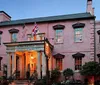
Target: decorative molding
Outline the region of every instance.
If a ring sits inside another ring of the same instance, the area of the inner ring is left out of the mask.
[[[18,33],[20,31],[17,29],[11,29],[10,28],[9,33]]]
[[[64,29],[66,27],[63,25],[58,24],[58,25],[53,26],[53,28],[54,30],[59,29]]]
[[[0,34],[4,33],[2,32],[4,31],[0,31]]]
[[[74,57],[72,58],[77,58],[81,57],[81,58],[85,56],[85,54],[78,52],[77,53],[72,55]]]
[[[66,56],[65,55],[58,53],[52,56],[55,58],[58,59],[62,59]]]
[[[85,24],[83,23],[75,23],[77,24],[73,24],[72,27],[75,28],[80,28],[80,27],[84,28]]]
[[[97,31],[98,35],[100,35],[100,30]]]

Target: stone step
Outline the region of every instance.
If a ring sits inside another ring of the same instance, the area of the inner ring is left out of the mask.
[[[14,83],[17,84],[24,84],[28,83],[28,80],[15,80]]]

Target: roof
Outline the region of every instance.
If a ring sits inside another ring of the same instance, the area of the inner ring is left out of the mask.
[[[63,15],[53,16],[44,17],[34,18],[26,19],[14,20],[2,22],[1,21],[0,26],[4,26],[15,25],[24,24],[38,22],[36,23],[41,22],[48,22],[57,21],[68,20],[81,19],[89,19],[93,18],[94,20],[95,16],[94,16],[89,13],[78,13],[74,14]]]
[[[11,18],[11,16],[10,16],[5,12],[4,11],[0,11],[0,13],[4,13],[5,14],[9,17]]]

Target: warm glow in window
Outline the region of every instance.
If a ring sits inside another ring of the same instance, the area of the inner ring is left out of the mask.
[[[56,59],[56,67],[60,70],[62,70],[62,59]]]
[[[82,58],[80,56],[79,58],[75,58],[75,70],[81,70],[82,62]]]

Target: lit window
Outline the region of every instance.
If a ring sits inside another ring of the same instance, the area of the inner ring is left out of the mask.
[[[76,28],[74,29],[75,39],[74,37],[75,42],[82,42],[83,38],[82,40],[82,33],[83,29],[81,28]]]
[[[81,70],[82,62],[82,57],[77,57],[79,58],[75,58],[75,70]]]
[[[56,59],[56,67],[60,70],[62,70],[62,59]]]
[[[12,42],[16,42],[17,40],[17,33],[12,33],[11,36],[11,40]]]
[[[55,42],[58,43],[63,43],[63,29],[56,29],[55,32],[56,32],[55,35]]]

